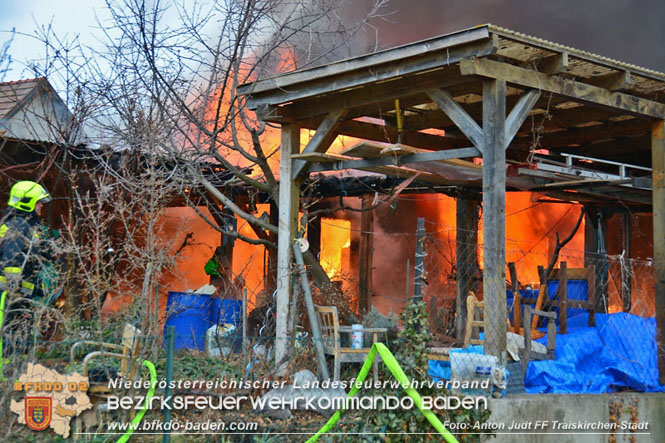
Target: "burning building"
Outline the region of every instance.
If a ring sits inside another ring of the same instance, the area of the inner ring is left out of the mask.
[[[319,172],[357,170],[394,178],[388,186],[366,186],[356,177],[337,179],[338,195],[363,197],[354,206],[361,209],[349,223],[321,221],[322,227],[348,231],[350,235],[335,240],[337,249],[326,258],[329,268],[357,263],[358,305],[362,311],[378,300],[371,295],[384,283],[395,288],[395,269],[406,269],[406,263],[393,263],[380,279],[372,279],[370,270],[402,253],[418,261],[415,215],[426,217],[432,226],[422,229],[440,248],[439,268],[422,276],[424,262],[412,263],[410,272],[418,272],[416,284],[438,285],[442,294],[453,292],[457,308],[456,323],[463,323],[463,304],[469,289],[481,293],[484,300],[485,353],[500,357],[506,348],[507,314],[506,286],[507,264],[515,261],[517,277],[522,283],[539,284],[537,267],[564,261],[574,268],[589,267],[595,259],[595,286],[589,303],[579,305],[592,312],[631,311],[637,301],[630,298],[637,286],[623,266],[615,273],[606,258],[611,249],[624,264],[633,250],[652,260],[643,263],[647,277],[640,278],[647,315],[656,315],[658,327],[660,382],[665,382],[665,265],[663,175],[665,160],[663,74],[490,25],[486,25],[363,56],[242,85],[240,92],[263,121],[281,124],[279,247],[277,259],[277,360],[284,353],[279,338],[285,331],[290,289],[288,271],[291,261],[291,246],[298,230],[298,191],[302,183]],[[359,143],[344,149],[331,149],[337,136],[354,137]],[[387,189],[396,193],[384,209],[371,210]],[[316,131],[306,144],[301,140],[302,129]],[[622,229],[621,240],[608,235],[608,229],[617,230]],[[383,233],[402,234],[385,241],[380,240]],[[536,253],[540,257],[527,264],[523,259]],[[412,289],[402,285],[401,294]]]

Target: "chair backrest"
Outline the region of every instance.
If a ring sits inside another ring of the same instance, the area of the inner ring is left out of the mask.
[[[127,358],[122,361],[121,368],[122,373],[129,378],[132,378],[136,365],[135,358],[138,356],[139,350],[141,330],[130,324],[126,324],[124,328],[121,343],[123,349],[123,353]]]
[[[339,324],[337,308],[333,306],[319,306],[315,305],[315,310],[322,338],[324,349],[326,353],[334,353],[339,346],[339,342],[340,338],[339,333]]]
[[[467,300],[467,314],[465,332],[464,345],[465,347],[471,344],[483,344],[483,340],[479,338],[472,338],[474,328],[484,328],[484,302],[477,299],[473,291],[470,291]],[[478,320],[475,319],[475,313],[477,308],[479,309],[480,315]]]

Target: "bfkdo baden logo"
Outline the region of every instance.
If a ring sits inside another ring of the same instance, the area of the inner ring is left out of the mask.
[[[25,397],[24,402],[25,420],[27,425],[32,429],[36,431],[41,431],[47,428],[51,422],[52,414],[52,397]]]
[[[29,363],[26,371],[14,384],[15,399],[11,399],[10,410],[17,414],[19,423],[24,424],[34,431],[43,431],[50,428],[56,433],[66,438],[69,436],[71,419],[93,406],[87,394],[89,385],[88,378],[76,373],[71,375],[61,375],[56,371],[43,366]],[[21,400],[19,393],[25,395]]]

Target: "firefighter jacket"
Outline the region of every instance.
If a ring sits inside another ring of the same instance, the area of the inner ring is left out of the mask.
[[[9,207],[6,212],[0,226],[0,267],[3,271],[2,279],[5,284],[8,277],[12,276],[21,280],[21,288],[24,293],[31,293],[37,283],[39,271],[45,260],[50,260],[52,256],[49,244],[46,240],[46,230],[41,224],[37,215],[33,212],[25,212]]]

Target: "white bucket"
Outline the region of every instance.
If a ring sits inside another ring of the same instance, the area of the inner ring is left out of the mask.
[[[351,347],[354,349],[359,349],[363,348],[363,331],[362,333],[363,325],[361,324],[352,324],[351,343]]]

